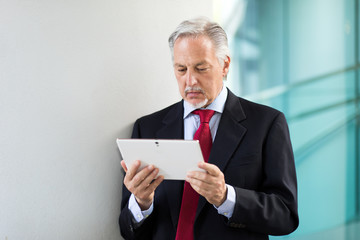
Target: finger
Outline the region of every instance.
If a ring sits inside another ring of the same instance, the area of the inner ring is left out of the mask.
[[[187,177],[186,180],[199,187],[205,190],[206,191],[211,191],[216,190],[223,185],[224,185],[224,181],[222,177],[223,176],[213,176],[208,173],[199,172],[197,171],[192,171],[194,172],[189,172],[186,177]]]
[[[196,191],[201,192],[206,192],[211,191],[212,187],[211,183],[206,182],[200,179],[195,178],[191,177],[187,177],[186,179],[194,189],[194,190],[199,189]]]
[[[142,189],[143,185],[142,186],[138,188],[139,192],[139,195],[145,196],[149,196],[154,193],[154,192],[156,189],[164,179],[163,175],[159,176],[155,179],[153,179],[152,183],[143,188]]]
[[[141,164],[142,163],[138,160],[136,160],[133,164],[132,163],[130,167],[129,167],[127,172],[125,178],[130,180],[133,179],[133,178],[135,175]]]
[[[206,172],[194,171],[192,171],[187,173],[187,177],[195,179],[206,182],[210,182],[212,177],[214,176],[212,176]]]
[[[152,173],[153,175],[154,170],[156,170],[153,165],[150,165],[144,168],[140,171],[133,177],[132,181],[135,187],[142,185],[143,181],[145,185],[141,186],[143,187],[147,187],[147,185],[144,181],[146,178],[147,180],[150,175],[150,179],[154,177],[151,177]],[[151,180],[150,181],[151,183]]]
[[[221,171],[220,170],[216,165],[204,162],[199,162],[198,165],[199,168],[203,169],[211,175],[216,176],[218,176]]]
[[[211,194],[211,186],[199,180],[195,179],[189,179],[189,181],[188,181],[193,189],[200,195],[206,198],[208,198]]]
[[[211,175],[209,172],[193,171],[187,173],[187,177],[194,178],[210,184],[217,181],[218,178],[221,177],[222,173],[219,169],[219,173],[215,175]],[[214,166],[217,168],[215,165]]]
[[[224,197],[226,197],[226,193],[227,189],[226,186],[224,192],[220,190],[221,188],[222,187],[203,182],[197,179],[193,179],[189,178],[191,179],[187,179],[191,186],[197,193],[205,198],[209,203],[214,204],[219,207],[224,201]]]
[[[145,187],[147,187],[154,181],[157,176],[159,172],[159,169],[158,168],[154,168],[152,172],[150,172],[150,174],[146,176],[142,183]]]
[[[148,190],[151,192],[155,191],[155,190],[160,184],[164,179],[164,177],[165,176],[161,175],[159,176],[148,186]]]
[[[147,175],[145,179],[138,184],[140,185],[134,185],[134,191],[140,198],[140,196],[142,197],[147,196],[152,194],[155,189],[160,183],[160,180],[162,179],[158,179],[157,174],[158,176],[159,171],[156,167],[149,175]]]
[[[124,183],[128,190],[134,194],[136,196],[140,198],[145,198],[142,196],[149,195],[147,194],[149,193],[145,192],[149,185],[149,182],[156,177],[157,173],[155,168],[151,165],[146,167],[140,171],[132,178],[125,178],[128,176],[125,176]],[[148,179],[147,182],[144,182],[145,179]]]
[[[124,169],[125,173],[127,172],[127,168],[124,160],[122,160],[121,163],[122,168]]]

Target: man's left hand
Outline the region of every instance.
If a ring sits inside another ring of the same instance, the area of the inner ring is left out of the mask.
[[[224,176],[220,169],[215,165],[203,162],[199,162],[198,167],[205,170],[207,172],[194,171],[188,172],[186,180],[190,183],[193,189],[199,194],[206,198],[208,202],[218,207],[226,200],[227,192],[227,188],[225,183]]]

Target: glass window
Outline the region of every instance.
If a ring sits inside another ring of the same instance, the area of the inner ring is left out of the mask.
[[[232,91],[245,98],[274,107],[284,112],[288,121],[294,149],[298,180],[300,226],[296,232],[288,236],[275,238],[292,239],[339,226],[359,217],[359,142],[359,99],[360,91],[359,82],[360,70],[356,59],[360,60],[359,53],[359,9],[355,0],[303,0],[299,1],[281,0],[233,0],[227,7],[223,6],[216,15],[228,34],[232,60],[227,85]],[[225,5],[225,2],[218,1],[218,5]]]

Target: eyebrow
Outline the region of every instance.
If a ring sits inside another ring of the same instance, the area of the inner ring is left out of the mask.
[[[198,66],[205,65],[209,65],[206,61],[202,61],[202,62],[196,64],[195,66],[197,67]]]
[[[176,63],[175,62],[174,67],[185,67],[185,66],[181,64]]]
[[[203,65],[209,65],[208,62],[204,61],[202,61],[200,62],[196,64],[195,63],[195,67],[197,67]],[[185,67],[187,66],[177,63],[175,63],[174,66],[177,67]]]

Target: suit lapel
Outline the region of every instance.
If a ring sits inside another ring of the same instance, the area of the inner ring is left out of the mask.
[[[184,139],[183,103],[181,100],[180,102],[174,105],[174,106],[163,119],[163,126],[156,134],[156,138],[161,139]],[[167,180],[162,183],[167,197],[172,220],[174,227],[176,227],[178,221],[181,204],[182,195],[184,183],[184,181],[171,180]]]
[[[224,110],[219,125],[209,158],[209,163],[217,165],[222,172],[223,172],[232,155],[237,148],[246,132],[246,128],[242,126],[240,122],[246,118],[238,98],[228,89],[228,95]],[[156,138],[161,139],[184,139],[183,108],[183,101],[182,101],[174,105],[174,106],[163,119],[163,126],[156,134]],[[165,190],[168,200],[168,202],[174,227],[177,225],[181,203],[183,187],[183,181],[167,180],[164,185]],[[204,197],[200,197],[196,215],[196,219],[206,203],[206,199]]]
[[[238,147],[247,129],[239,123],[246,118],[245,114],[240,103],[239,99],[229,90],[227,100],[225,106],[219,125],[216,135],[215,140],[213,144],[208,162],[217,166],[223,173],[228,162],[235,151]],[[198,206],[197,210],[196,219],[206,203],[206,199],[204,197],[200,197]]]
[[[159,139],[184,139],[184,133],[183,114],[184,110],[183,109],[183,101],[180,101],[171,108],[165,116],[162,121],[163,125],[163,127],[158,130],[155,137]]]
[[[246,129],[240,122],[246,118],[245,114],[240,103],[239,99],[229,91],[228,98],[225,105],[224,111],[221,118],[216,136],[211,152],[209,159],[209,163],[215,164],[223,171],[234,151],[236,150],[246,131]]]

